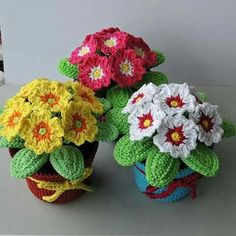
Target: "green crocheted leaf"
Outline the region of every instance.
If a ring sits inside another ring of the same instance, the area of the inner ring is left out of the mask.
[[[201,92],[202,91],[197,91],[197,97],[201,102],[205,102],[207,98],[206,97],[205,93]]]
[[[118,129],[113,125],[108,122],[99,122],[98,120],[97,124],[98,128],[98,134],[96,135],[96,139],[97,141],[108,142],[113,141],[118,137],[119,133]]]
[[[106,114],[107,119],[107,123],[108,122],[115,126],[118,130],[120,134],[125,134],[129,132],[128,115],[128,114],[121,113],[123,108],[115,108],[111,110]]]
[[[73,78],[73,79],[78,77],[79,70],[77,65],[74,65],[69,62],[68,58],[65,58],[61,59],[58,65],[58,68],[59,72],[66,76],[70,77],[68,78]]]
[[[98,98],[99,102],[103,105],[104,113],[105,113],[109,110],[111,109],[111,104],[107,99],[103,98]]]
[[[151,83],[151,82],[156,85],[159,86],[159,85],[168,83],[168,79],[167,79],[166,75],[165,75],[162,73],[155,71],[147,71],[144,75],[142,80],[135,85],[135,88],[138,89],[144,85],[145,84]]]
[[[236,127],[231,121],[227,120],[223,120],[222,127],[223,131],[224,129],[224,133],[223,137],[231,137],[236,135]]]
[[[153,146],[153,142],[149,139],[145,139],[141,141],[135,141],[135,142],[130,140],[128,135],[127,135],[125,136],[124,136],[116,143],[114,151],[114,155],[115,159],[118,163],[119,164],[123,166],[130,166],[137,162],[145,160],[147,157],[151,147]]]
[[[75,180],[82,176],[82,175],[84,171],[84,161],[82,152],[77,148],[73,146],[63,146],[52,153],[51,153],[50,157],[50,161],[55,170],[62,176],[67,179],[71,180]]]
[[[157,57],[156,63],[152,66],[149,68],[155,67],[161,64],[165,61],[165,57],[163,53],[157,50],[153,51],[156,53]]]
[[[24,148],[24,140],[22,139],[18,136],[15,138],[10,142],[6,139],[4,137],[0,136],[0,147],[3,148]]]
[[[181,158],[184,163],[191,168],[197,172],[205,176],[209,176],[208,177],[216,175],[219,169],[219,160],[217,156],[211,149],[206,146],[202,144],[198,144],[197,148],[191,152],[190,156],[186,158]]]
[[[10,172],[11,176],[15,177],[16,178],[25,178],[32,175],[40,169],[48,160],[48,154],[36,155],[32,150],[25,148],[23,148],[15,154],[14,158],[11,161]]]
[[[145,171],[147,180],[150,185],[157,187],[164,187],[171,183],[175,177],[179,169],[180,163],[179,159],[176,159],[172,157],[167,153],[161,153],[155,146],[149,153],[146,162]]]
[[[121,88],[117,85],[115,85],[107,91],[107,95],[106,97],[108,101],[112,104],[113,108],[120,108],[125,107],[132,93],[132,90],[129,88]]]

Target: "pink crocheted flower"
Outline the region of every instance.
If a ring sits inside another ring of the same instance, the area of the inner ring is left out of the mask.
[[[111,69],[109,61],[106,57],[99,56],[98,54],[93,54],[90,56],[85,58],[79,66],[80,73],[78,77],[78,80],[84,85],[94,90],[98,90],[102,88],[103,87],[108,87],[110,83],[111,77]]]
[[[92,35],[87,35],[82,45],[74,50],[71,54],[70,58],[69,59],[70,63],[75,64],[81,63],[83,59],[87,57],[96,52],[98,44],[96,37]]]
[[[115,53],[119,50],[121,49],[125,49],[127,46],[128,34],[124,32],[116,31],[113,33],[108,33],[107,31],[103,31],[97,35],[97,37],[99,44],[99,50],[101,50],[104,54],[109,55],[111,55]],[[111,30],[110,32],[112,32]]]
[[[134,49],[137,55],[143,59],[144,66],[149,67],[155,65],[157,58],[157,57],[156,53],[149,48],[149,47],[141,37],[137,38],[131,35],[129,35],[128,43],[128,47]]]
[[[142,77],[146,70],[145,69],[143,65],[143,60],[139,57],[137,55],[133,49],[130,49],[126,50],[122,50],[117,52],[113,57],[113,68],[112,66],[113,72],[113,80],[117,82],[118,83],[120,87],[129,87],[133,85],[137,82],[143,79],[142,78]]]

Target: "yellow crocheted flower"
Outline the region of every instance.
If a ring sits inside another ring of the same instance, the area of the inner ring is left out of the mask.
[[[82,85],[77,82],[74,82],[72,87],[74,91],[74,101],[81,102],[85,104],[86,106],[90,107],[91,111],[97,114],[101,114],[104,112],[102,104],[100,103],[98,99],[95,95],[94,91]]]
[[[32,94],[30,94],[28,98],[32,105],[36,107],[40,107],[42,109],[48,109],[53,112],[59,112],[64,109],[67,105],[71,97],[70,93],[66,90],[64,86],[63,86],[59,83],[55,82],[51,82],[48,84],[40,83],[34,90]]]
[[[11,99],[11,100],[5,108],[3,113],[0,116],[0,126],[2,126],[1,130],[0,131],[0,135],[4,137],[9,141],[16,137],[16,136],[24,125],[25,119],[29,114],[31,111],[31,105],[22,98],[14,98],[16,99]]]
[[[64,138],[74,143],[78,146],[83,144],[86,141],[93,142],[98,131],[96,124],[97,121],[95,117],[91,115],[91,111],[90,110],[85,104],[81,103],[74,102],[70,102],[69,106],[67,108],[63,113],[62,111],[62,124],[64,131]]]
[[[39,111],[34,111],[28,119],[27,119],[25,124],[23,128],[20,133],[21,137],[25,140],[25,146],[30,149],[34,151],[37,155],[39,155],[45,152],[46,153],[51,153],[57,148],[61,146],[62,146],[62,138],[64,133],[60,123],[60,120],[56,117],[52,118],[51,116],[51,112],[47,110],[41,110]]]

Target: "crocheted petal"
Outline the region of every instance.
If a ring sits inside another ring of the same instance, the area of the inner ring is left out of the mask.
[[[165,57],[163,53],[157,50],[155,50],[156,56],[157,54],[157,59],[155,64],[151,67],[150,68],[156,67],[157,66],[161,64],[165,61]]]
[[[79,65],[74,65],[69,62],[68,58],[64,58],[62,59],[61,59],[58,65],[58,68],[59,72],[66,76],[70,77],[68,78],[73,78],[73,79],[77,78],[79,73],[78,66]]]
[[[19,137],[14,138],[13,140],[9,142],[8,140],[3,137],[0,136],[0,147],[3,148],[23,148],[24,146],[24,140]]]
[[[137,162],[142,161],[146,159],[150,150],[153,145],[152,141],[150,139],[146,139],[141,141],[136,141],[134,142],[130,140],[128,135],[126,135],[121,138],[116,144],[114,151],[114,155],[115,159],[118,163],[119,164],[123,166],[130,166]]]
[[[99,102],[103,105],[104,113],[105,113],[109,110],[111,109],[111,104],[107,99],[103,98],[98,98]]]
[[[227,120],[223,120],[222,127],[223,131],[224,129],[224,133],[223,137],[231,137],[236,135],[236,127],[231,121]]]
[[[144,85],[145,84],[152,83],[158,86],[162,84],[167,84],[168,82],[168,80],[165,74],[155,71],[147,71],[143,77],[143,80],[142,80],[135,85],[135,88],[138,89]]]
[[[77,148],[76,147],[67,145],[68,146],[63,146],[55,151],[50,155],[50,161],[55,170],[62,176],[67,179],[71,180],[75,180],[82,176],[82,175],[84,171],[84,161],[82,152]]]
[[[211,149],[206,146],[202,144],[198,144],[197,148],[191,152],[190,156],[186,158],[181,158],[184,163],[191,168],[197,172],[205,176],[209,176],[208,177],[216,175],[219,169],[219,160],[217,156]]]
[[[98,133],[95,139],[98,141],[103,141],[101,142],[107,141],[105,142],[113,141],[118,137],[119,133],[118,129],[113,125],[108,122],[99,122],[98,120],[97,124],[98,128]]]
[[[111,110],[106,114],[107,118],[107,121],[113,125],[118,129],[119,133],[124,134],[128,133],[129,132],[128,115],[123,113],[122,112],[122,108],[115,108]]]
[[[32,150],[25,148],[17,152],[14,157],[11,161],[10,172],[11,176],[15,177],[16,178],[24,178],[30,176],[39,170],[48,160],[48,154],[36,155]]]
[[[125,106],[128,101],[130,96],[131,96],[132,92],[133,91],[129,88],[121,88],[117,85],[115,86],[114,86],[110,89],[107,92],[107,97],[106,95],[107,100],[111,103],[114,108],[121,108]]]
[[[152,148],[152,150],[149,154],[146,161],[145,171],[147,180],[149,184],[155,187],[164,187],[168,185],[168,184],[172,182],[179,169],[180,162],[179,159],[174,158],[170,155],[166,153],[162,153],[156,148]]]

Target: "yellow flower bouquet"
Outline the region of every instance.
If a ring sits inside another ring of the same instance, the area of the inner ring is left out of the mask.
[[[71,82],[61,83],[43,78],[39,78],[23,86],[18,93],[7,101],[4,107],[0,109],[0,147],[9,148],[12,157],[10,171],[12,176],[16,178],[25,178],[30,189],[36,197],[47,202],[62,203],[76,199],[83,191],[91,191],[91,188],[86,184],[93,171],[91,166],[98,146],[98,141],[107,141],[114,140],[118,134],[112,124],[108,127],[103,125],[102,119],[102,115],[106,109],[108,102],[104,99],[97,98],[92,90],[82,85],[78,82]]]

